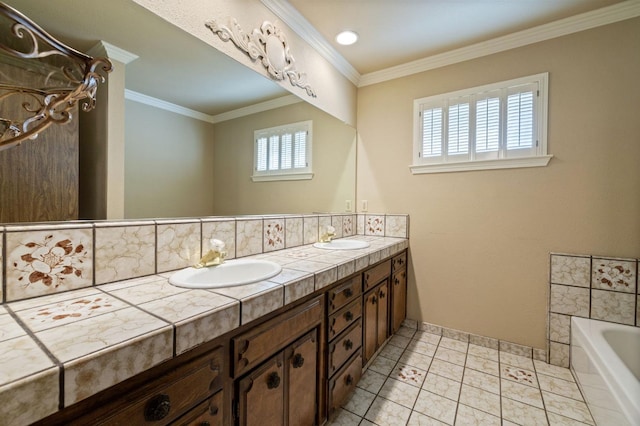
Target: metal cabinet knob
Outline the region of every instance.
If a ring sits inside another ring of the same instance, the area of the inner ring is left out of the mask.
[[[353,347],[353,342],[349,339],[348,339],[344,341],[344,345],[347,350],[351,350]]]
[[[354,317],[352,312],[348,311],[344,314],[346,320],[349,321],[351,321],[353,318]]]
[[[150,399],[146,405],[144,414],[145,420],[150,421],[158,421],[164,418],[169,414],[171,407],[170,397],[165,394],[160,394]]]
[[[344,293],[346,297],[351,297],[353,294],[353,290],[350,288],[346,288],[348,289],[345,289]]]
[[[302,355],[303,354],[298,353],[294,355],[292,364],[294,368],[298,368],[302,367],[304,363],[304,359]]]
[[[278,387],[280,383],[280,378],[277,372],[273,372],[268,376],[267,381],[267,385],[268,389],[274,389]]]

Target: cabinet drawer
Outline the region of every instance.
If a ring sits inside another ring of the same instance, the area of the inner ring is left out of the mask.
[[[364,274],[364,282],[365,290],[367,290],[384,279],[390,275],[391,269],[391,260],[388,260],[368,270]]]
[[[102,418],[94,424],[122,425],[138,424],[143,425],[165,425],[182,415],[189,409],[207,398],[213,393],[222,389],[224,349],[220,347],[206,355],[178,368],[169,374],[166,381],[149,389],[141,389],[145,396],[139,398],[133,397],[135,402],[127,404],[122,410],[114,410],[115,415]]]
[[[233,370],[235,377],[251,369],[284,347],[316,324],[320,323],[324,314],[322,295],[312,300],[256,327],[232,339],[234,365]]]
[[[329,345],[329,375],[335,373],[351,355],[360,349],[362,341],[362,323],[359,319],[355,324],[342,334]]]
[[[406,269],[406,251],[395,257],[392,260],[392,273],[394,273],[400,270]]]
[[[332,413],[342,405],[346,398],[355,388],[360,378],[362,370],[362,357],[358,352],[345,367],[329,381],[329,414]]]
[[[330,314],[354,299],[361,294],[362,289],[360,276],[356,276],[332,289],[328,293],[328,310]]]
[[[223,394],[221,390],[208,400],[202,403],[171,425],[184,426],[200,426],[204,425],[215,426],[223,426]]]
[[[362,303],[359,297],[358,299],[333,314],[329,318],[329,328],[328,332],[329,340],[333,339],[356,320],[361,317],[362,309]]]

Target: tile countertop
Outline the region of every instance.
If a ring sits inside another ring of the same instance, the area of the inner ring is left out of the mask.
[[[309,245],[252,256],[282,264],[282,272],[269,280],[244,286],[207,290],[191,290],[173,286],[167,281],[172,272],[107,284],[0,305],[0,425],[26,424],[36,421],[202,344],[363,269],[408,247],[408,239],[359,235],[351,238],[369,241],[370,247],[364,249],[332,251],[315,248]]]

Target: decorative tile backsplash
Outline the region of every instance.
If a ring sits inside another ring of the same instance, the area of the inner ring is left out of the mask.
[[[549,363],[565,367],[569,367],[570,337],[570,317],[577,316],[630,325],[640,326],[640,295],[638,291],[638,259],[622,259],[583,255],[551,254],[548,332]]]
[[[228,259],[253,255],[314,243],[329,225],[335,227],[337,237],[353,236],[357,234],[409,238],[409,215],[359,214],[315,214],[310,215],[255,216],[117,221],[107,221],[0,226],[0,298],[2,303],[99,285],[176,270],[195,264],[209,248],[209,240],[215,238],[225,242]],[[343,275],[358,264],[358,258],[338,271],[327,271],[327,280],[336,275]],[[624,269],[619,277],[607,266],[606,277],[627,279]],[[613,282],[618,287],[624,286],[618,279]]]

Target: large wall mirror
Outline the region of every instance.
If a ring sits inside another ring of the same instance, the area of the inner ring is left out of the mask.
[[[265,76],[257,73],[129,0],[112,0],[105,2],[78,0],[5,0],[7,4],[22,12],[54,36],[74,48],[86,52],[102,40],[140,57],[125,65],[125,95],[124,218],[181,217],[226,215],[300,213],[324,211],[345,211],[347,200],[355,201],[356,131],[341,121],[296,97]],[[253,131],[305,120],[313,120],[313,180],[253,182]],[[83,163],[80,158],[80,179],[95,165]],[[84,215],[80,212],[80,219],[104,219]]]

